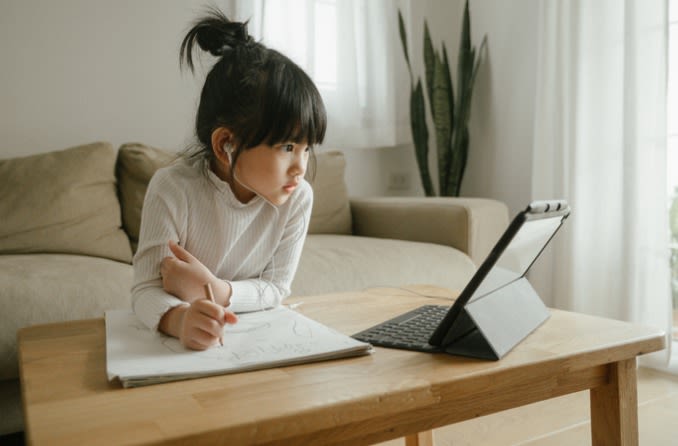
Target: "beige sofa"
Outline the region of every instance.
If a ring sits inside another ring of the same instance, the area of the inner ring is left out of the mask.
[[[17,360],[16,332],[19,328],[31,325],[102,316],[106,309],[129,307],[132,272],[131,261],[138,237],[140,213],[147,182],[157,168],[171,161],[172,157],[168,152],[138,144],[126,144],[117,150],[108,143],[95,143],[60,151],[0,161],[0,332],[0,434],[23,430]],[[308,237],[292,289],[294,295],[309,295],[379,286],[394,287],[416,283],[430,283],[454,289],[462,288],[508,223],[507,209],[502,203],[485,199],[421,198],[379,198],[349,199],[344,181],[344,160],[342,152],[320,152],[317,157],[316,177],[313,181],[315,201]]]

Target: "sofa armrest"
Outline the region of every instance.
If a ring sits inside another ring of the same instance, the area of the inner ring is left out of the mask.
[[[505,204],[495,200],[478,198],[434,197],[378,197],[374,198],[351,198],[351,207],[354,235],[405,240],[433,243],[450,246],[467,253],[477,266],[482,262],[508,225],[508,210]]]

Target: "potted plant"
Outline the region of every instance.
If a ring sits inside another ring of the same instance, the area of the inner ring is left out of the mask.
[[[476,76],[480,62],[480,55],[486,46],[486,36],[483,37],[479,52],[471,45],[469,8],[467,0],[465,6],[457,65],[457,78],[456,101],[447,51],[443,42],[441,52],[434,48],[426,20],[424,24],[424,54],[426,89],[430,111],[434,125],[437,154],[439,195],[444,196],[458,196],[466,165],[469,143],[468,121],[470,115],[471,99]],[[417,75],[416,84],[410,61],[408,51],[406,33],[402,16],[399,10],[398,15],[400,36],[411,81],[410,114],[411,127],[417,162],[424,191],[427,196],[435,195],[429,168],[428,151],[429,134],[426,119],[426,109],[421,79]]]

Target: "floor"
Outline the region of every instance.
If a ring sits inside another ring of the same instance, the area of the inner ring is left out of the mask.
[[[496,445],[529,446],[591,445],[590,432],[588,391],[585,391],[471,420],[434,430],[434,442],[436,446],[492,446]],[[640,368],[638,372],[639,429],[640,446],[669,446],[678,444],[678,376],[669,375],[645,368]],[[404,440],[400,439],[382,443],[378,446],[404,446]]]

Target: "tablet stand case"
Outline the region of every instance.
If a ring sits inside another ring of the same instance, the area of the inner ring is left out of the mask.
[[[483,359],[497,360],[501,358],[550,317],[549,311],[526,278],[523,277],[484,296],[468,302],[455,322],[448,338],[452,336],[452,341],[444,345],[444,351],[451,354],[460,355]]]

